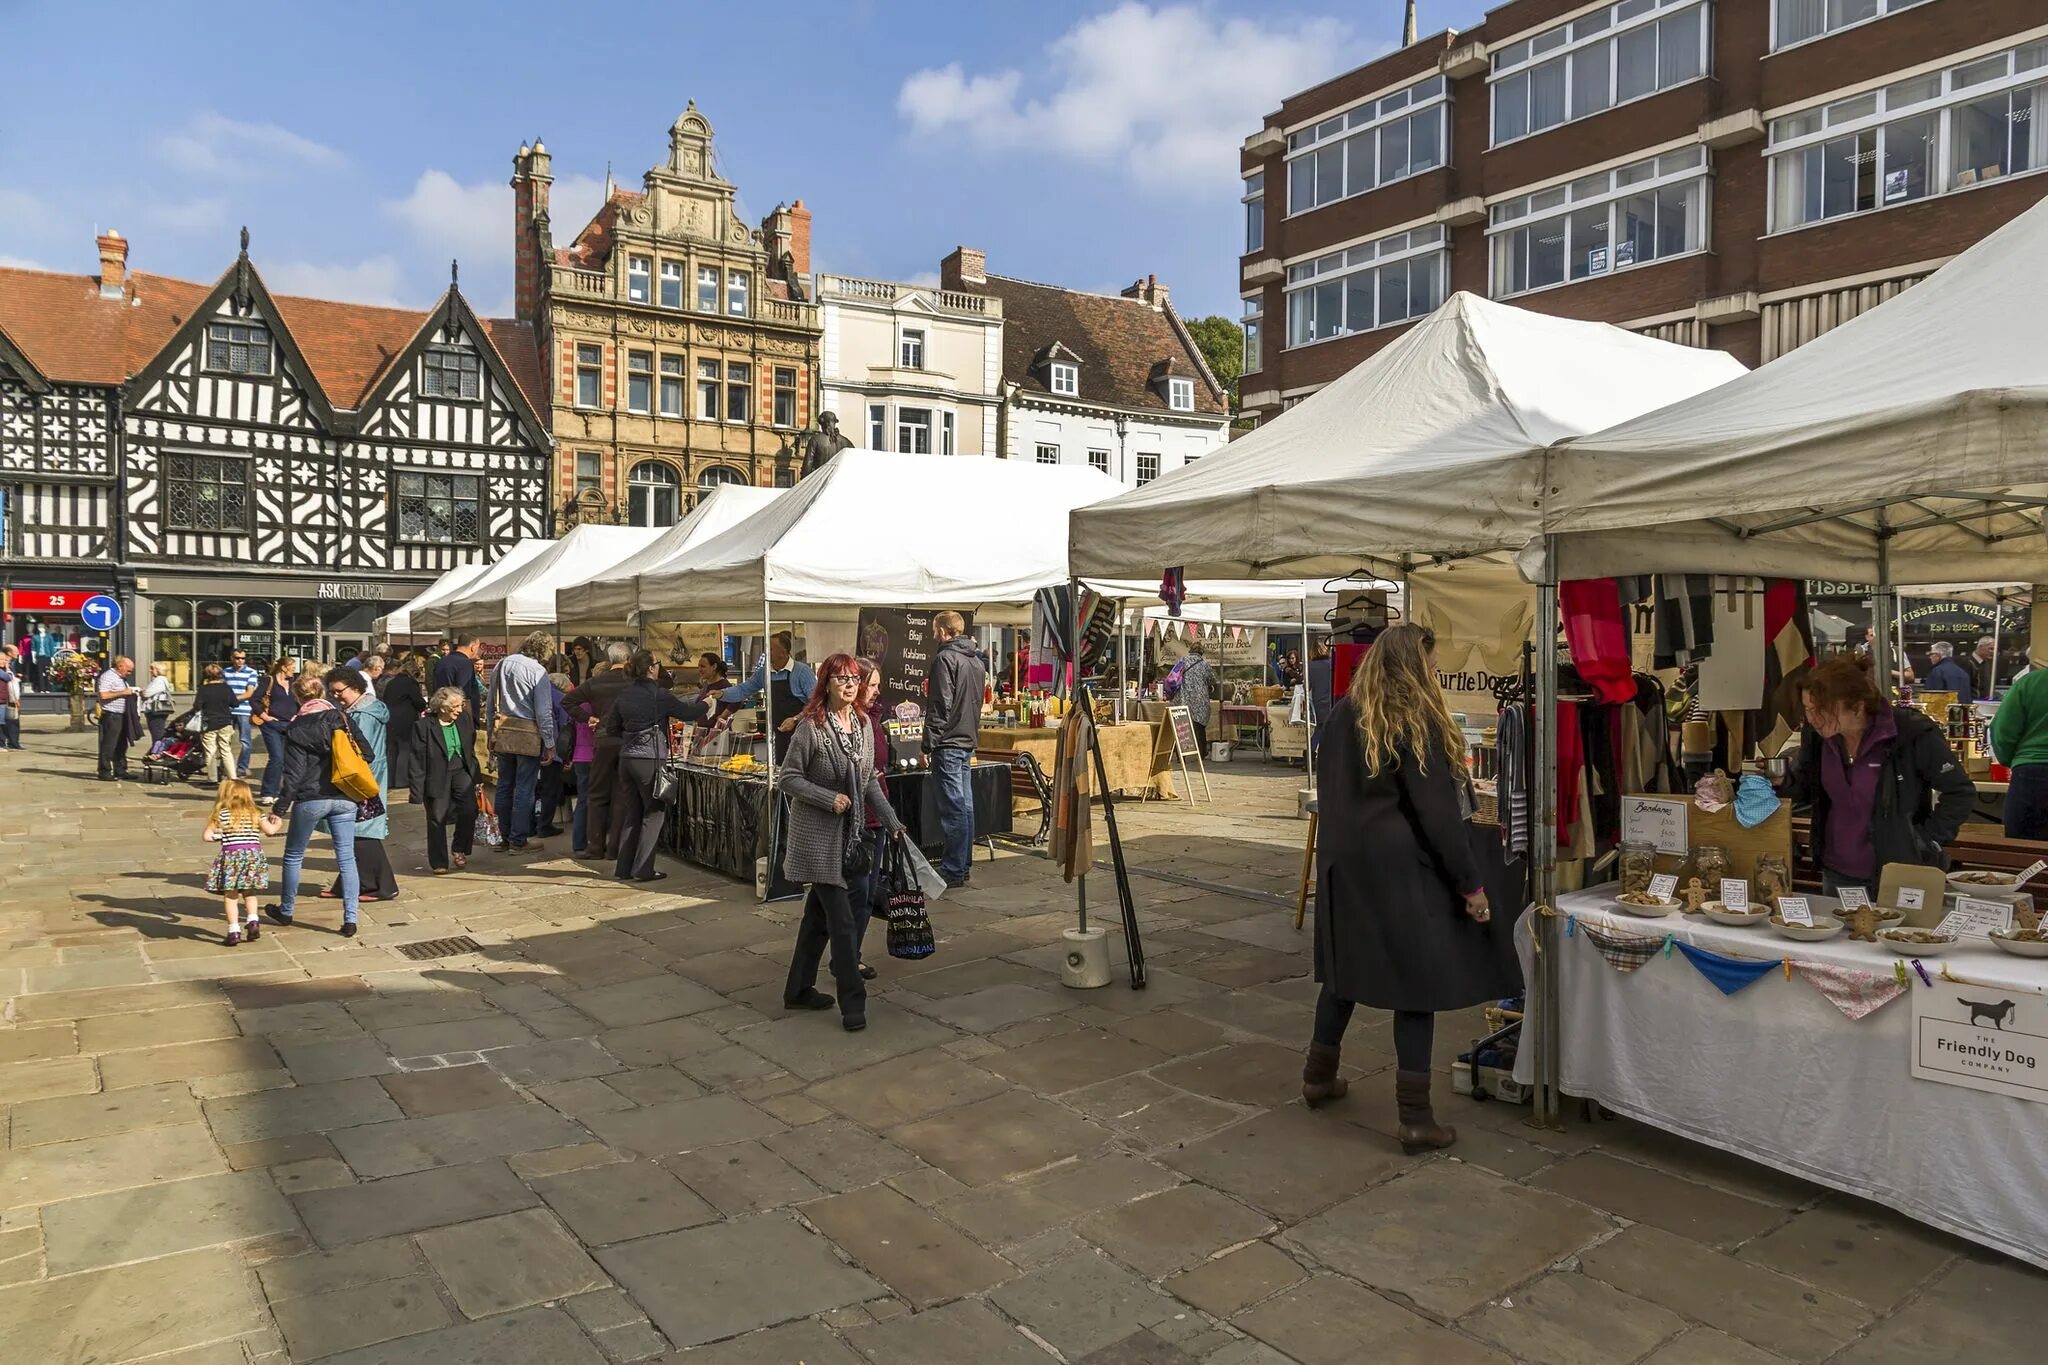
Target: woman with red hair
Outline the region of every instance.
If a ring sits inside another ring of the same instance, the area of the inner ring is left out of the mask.
[[[806,885],[805,906],[784,991],[784,1008],[824,1010],[838,1005],[847,1032],[865,1028],[865,983],[861,973],[858,923],[849,896],[845,859],[849,840],[858,848],[863,844],[863,820],[854,805],[863,804],[893,837],[903,829],[877,778],[871,722],[857,707],[864,680],[859,661],[844,652],[832,655],[819,671],[816,686],[793,731],[777,777],[789,801],[783,868],[786,878]],[[820,962],[829,943],[831,968],[839,993],[837,1000],[815,988]]]

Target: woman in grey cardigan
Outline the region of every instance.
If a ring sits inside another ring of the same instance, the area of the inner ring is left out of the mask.
[[[865,822],[852,807],[860,800],[893,836],[903,827],[876,777],[871,730],[855,706],[863,676],[855,658],[842,653],[832,655],[818,672],[818,683],[793,732],[777,778],[788,798],[788,826],[782,867],[788,880],[807,884],[805,907],[784,992],[785,1009],[824,1009],[839,1005],[846,1031],[865,1028],[865,985],[859,970],[859,940],[843,872],[843,852],[849,832],[858,836]],[[838,1000],[815,988],[820,962],[829,942]]]

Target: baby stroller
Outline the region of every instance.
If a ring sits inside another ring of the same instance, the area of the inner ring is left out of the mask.
[[[145,765],[188,779],[196,776],[203,766],[204,757],[197,733],[187,731],[187,724],[198,719],[198,709],[194,708],[174,717],[166,727],[163,738],[153,743],[145,759]]]

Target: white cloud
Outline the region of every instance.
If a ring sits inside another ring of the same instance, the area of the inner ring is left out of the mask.
[[[898,111],[919,135],[959,133],[983,148],[1005,151],[1031,149],[1103,164],[1121,163],[1136,182],[1151,188],[1206,188],[1237,175],[1236,148],[1283,96],[1327,76],[1361,56],[1348,26],[1336,20],[1276,21],[1219,18],[1194,5],[1129,2],[1075,25],[1046,50],[1041,77],[1014,69],[970,75],[958,64],[916,72],[902,84]]]
[[[146,225],[170,232],[198,232],[223,226],[227,221],[227,203],[220,198],[200,198],[186,201],[152,200],[145,204],[142,211]]]
[[[191,174],[219,178],[242,178],[266,174],[285,168],[334,166],[343,162],[340,152],[274,124],[237,121],[209,111],[195,115],[182,129],[158,139],[158,153],[172,165]]]
[[[398,261],[390,255],[381,255],[352,264],[331,264],[297,261],[263,266],[262,273],[266,287],[277,294],[395,307],[404,307],[401,288],[402,272]]]
[[[39,197],[26,191],[0,188],[0,232],[23,234],[46,232],[55,227],[55,215],[50,205]]]
[[[49,269],[46,265],[33,259],[0,254],[0,268],[7,268],[37,271],[45,271]]]
[[[384,211],[405,225],[418,241],[478,266],[510,257],[514,231],[512,191],[502,182],[464,183],[439,168],[423,171],[405,198],[386,202]],[[552,189],[549,209],[557,243],[566,244],[596,210],[602,199],[602,183],[592,177],[573,175],[558,178]]]

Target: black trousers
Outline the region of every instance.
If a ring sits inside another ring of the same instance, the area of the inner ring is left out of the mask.
[[[365,898],[375,897],[383,901],[396,897],[399,887],[384,842],[381,838],[355,836],[351,843],[358,873],[360,895]],[[341,893],[341,885],[338,879],[328,887],[328,892],[337,898]]]
[[[653,873],[655,856],[666,813],[665,804],[654,800],[651,788],[661,760],[651,758],[623,758],[618,761],[617,805],[614,811],[615,874],[619,879],[644,880]]]
[[[2008,837],[2036,840],[2048,838],[2048,764],[2027,763],[2012,767],[2004,811],[2004,831]]]
[[[1421,1011],[1393,1011],[1393,1029],[1398,1068],[1402,1071],[1427,1073],[1432,1067],[1434,1013]],[[1353,1002],[1337,998],[1325,984],[1317,1000],[1313,1038],[1316,1043],[1329,1046],[1339,1046],[1355,1007]]]
[[[426,835],[429,866],[438,870],[451,867],[448,827],[451,822],[454,829],[453,852],[466,858],[472,853],[478,813],[473,790],[466,790],[451,799],[451,808],[448,821],[437,820],[428,815]]]
[[[536,789],[536,811],[535,830],[556,826],[561,799],[566,762],[558,762],[545,765],[540,769]]]
[[[837,986],[839,1007],[843,1017],[865,1017],[866,985],[859,972],[860,946],[857,918],[846,888],[814,883],[808,889],[784,993],[785,1003],[793,1002],[815,986],[821,963],[829,945],[831,971]]]
[[[615,845],[612,836],[613,810],[618,798],[620,744],[599,738],[595,744],[591,763],[585,848],[592,856],[601,858],[613,856]]]
[[[129,758],[126,731],[127,716],[125,712],[114,712],[103,708],[98,723],[98,772],[101,777],[127,778]]]

